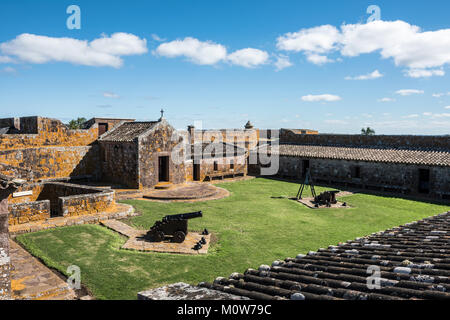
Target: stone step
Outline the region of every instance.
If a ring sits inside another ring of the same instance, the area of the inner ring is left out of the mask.
[[[153,188],[160,190],[166,190],[171,188],[175,185],[173,183],[169,182],[161,182],[154,186],[156,187]]]

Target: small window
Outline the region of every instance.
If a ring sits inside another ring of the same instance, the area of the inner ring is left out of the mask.
[[[218,171],[218,164],[215,160],[214,165],[214,171]]]
[[[232,159],[230,162],[230,169],[234,169],[234,162]]]
[[[352,179],[353,178],[357,178],[357,179],[361,178],[360,166],[353,166],[351,170]]]

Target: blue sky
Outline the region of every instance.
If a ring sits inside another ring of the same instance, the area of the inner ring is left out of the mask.
[[[78,117],[122,117],[150,120],[158,119],[161,106],[166,110],[166,118],[178,129],[196,121],[203,121],[203,128],[240,128],[250,119],[258,128],[311,128],[323,132],[358,133],[363,126],[370,126],[381,134],[450,134],[450,90],[448,68],[450,61],[450,33],[448,15],[450,5],[449,1],[267,1],[261,0],[193,1],[9,1],[1,0],[0,8],[0,117],[38,115],[56,118],[66,121]],[[69,30],[66,25],[68,6],[74,4],[81,8],[81,29]],[[367,23],[369,4],[380,7],[381,20]]]

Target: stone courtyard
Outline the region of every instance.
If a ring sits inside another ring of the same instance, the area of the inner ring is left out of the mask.
[[[244,129],[196,130],[192,125],[186,130],[176,130],[161,114],[161,118],[156,121],[135,121],[131,119],[92,119],[84,124],[83,129],[71,130],[59,120],[40,117],[29,117],[0,119],[0,181],[2,221],[0,242],[0,298],[29,299],[76,299],[75,293],[68,289],[63,277],[46,267],[14,242],[9,240],[19,235],[74,225],[97,224],[129,238],[119,249],[183,255],[207,255],[211,241],[216,241],[216,235],[189,232],[182,243],[146,241],[144,237],[148,230],[134,228],[118,220],[137,216],[132,205],[116,202],[125,199],[143,200],[163,205],[182,203],[189,205],[223,199],[233,195],[225,188],[214,185],[213,181],[219,183],[252,179],[247,175],[259,176],[269,165],[260,160],[266,156],[278,159],[280,165],[271,177],[301,180],[310,171],[316,183],[351,189],[388,191],[399,196],[422,197],[444,202],[450,198],[450,140],[444,137],[329,135],[311,131],[284,129],[270,131],[271,138],[259,136],[268,132],[254,128],[248,122]],[[311,198],[303,198],[299,203],[315,209]],[[339,201],[330,208],[355,209]],[[197,251],[193,247],[203,236],[207,242]],[[350,195],[341,193],[338,197]]]

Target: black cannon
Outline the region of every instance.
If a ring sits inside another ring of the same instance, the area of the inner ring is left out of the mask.
[[[340,192],[341,191],[326,191],[316,196],[314,200],[316,204],[321,205],[327,205],[336,204],[337,202],[336,198],[336,194]]]
[[[185,239],[188,232],[188,220],[195,218],[202,217],[202,211],[187,213],[183,214],[169,215],[164,217],[161,221],[157,221],[146,234],[145,239],[154,242],[160,242],[164,240],[168,236],[172,236],[172,242],[178,243],[182,243]]]

